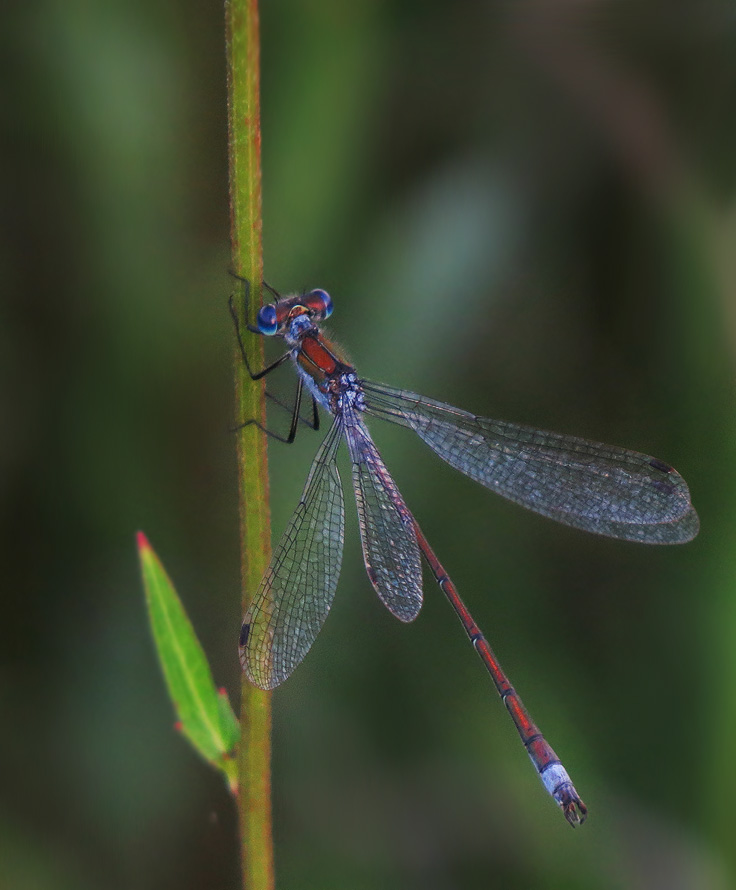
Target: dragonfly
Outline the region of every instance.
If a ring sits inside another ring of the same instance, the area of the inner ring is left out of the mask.
[[[374,417],[411,429],[446,463],[503,497],[565,525],[614,538],[650,544],[680,544],[696,536],[700,524],[686,482],[673,467],[656,458],[619,447],[503,421],[487,419],[415,393],[363,379],[334,343],[325,337],[320,324],[331,316],[334,302],[323,288],[284,297],[267,285],[275,301],[259,308],[256,326],[246,325],[248,332],[284,340],[286,352],[258,372],[252,371],[246,355],[238,315],[231,298],[230,307],[243,360],[251,379],[259,380],[290,360],[298,376],[289,432],[283,437],[254,419],[247,421],[280,441],[293,442],[301,420],[318,430],[320,407],[333,421],[313,461],[300,499],[245,615],[238,643],[241,666],[254,685],[268,691],[285,681],[305,657],[326,620],[338,585],[344,542],[344,497],[335,456],[344,440],[349,454],[366,573],[381,601],[396,618],[409,623],[417,617],[423,600],[421,556],[457,615],[468,638],[491,677],[541,781],[572,827],[583,823],[588,811],[563,765],[531,717],[396,486],[367,428],[366,417]],[[311,420],[300,417],[305,388],[312,405]]]

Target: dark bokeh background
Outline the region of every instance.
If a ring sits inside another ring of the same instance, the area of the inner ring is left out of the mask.
[[[402,626],[381,607],[364,574],[352,506],[343,572],[332,615],[307,661],[275,696],[274,795],[277,868],[280,888],[651,888],[717,890],[736,884],[736,425],[733,371],[736,340],[736,18],[727,2],[486,3],[264,0],[262,9],[264,230],[267,279],[282,291],[322,285],[335,296],[332,331],[364,373],[485,414],[597,438],[655,454],[683,472],[702,517],[702,535],[687,547],[655,549],[597,539],[522,512],[452,472],[405,430],[373,428],[394,476],[532,712],[569,768],[592,814],[574,833],[544,793],[502,707],[446,603],[428,580],[425,610],[414,626]],[[232,393],[223,15],[220,3],[41,0],[15,8],[2,31],[5,135],[0,363],[3,578],[0,630],[0,887],[14,890],[238,887],[234,808],[222,784],[177,736],[147,628],[132,535],[143,528],[171,571],[221,682],[237,701],[240,603]],[[274,533],[281,533],[320,439],[305,433],[293,448],[271,447]]]

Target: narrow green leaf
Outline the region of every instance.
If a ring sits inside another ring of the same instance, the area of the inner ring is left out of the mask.
[[[208,662],[180,600],[167,574],[144,534],[139,531],[137,540],[150,623],[167,686],[178,717],[177,727],[189,740],[202,757],[225,772],[232,788],[234,770],[229,755],[238,741],[239,727],[226,694],[217,692]]]
[[[220,716],[221,728],[227,751],[230,752],[234,749],[238,742],[240,737],[240,727],[238,719],[234,713],[225,688],[218,689],[218,705]]]

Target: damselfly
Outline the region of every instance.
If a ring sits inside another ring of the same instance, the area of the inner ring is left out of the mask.
[[[341,566],[344,531],[344,503],[335,454],[344,439],[350,456],[365,567],[369,578],[383,604],[402,622],[415,620],[422,604],[422,555],[491,676],[542,782],[572,826],[584,822],[587,810],[564,767],[531,718],[396,487],[366,427],[365,416],[373,416],[412,429],[447,463],[499,494],[555,521],[609,537],[654,544],[675,544],[692,540],[700,525],[684,479],[668,464],[640,453],[521,425],[482,418],[426,397],[361,379],[333,343],[324,337],[319,326],[332,313],[332,300],[324,290],[316,289],[305,294],[282,298],[274,291],[277,302],[261,307],[253,333],[282,338],[288,348],[281,357],[256,374],[249,369],[237,315],[230,303],[243,359],[252,379],[259,379],[291,359],[299,377],[288,436],[275,438],[291,443],[297,431],[305,385],[312,400],[312,427],[319,428],[318,405],[334,419],[312,465],[302,496],[245,616],[240,636],[240,661],[248,677],[258,687],[271,690],[286,679],[307,654],[327,617],[336,589]]]

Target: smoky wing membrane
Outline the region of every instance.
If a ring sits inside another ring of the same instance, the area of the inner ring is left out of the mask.
[[[365,566],[369,577],[380,599],[393,614],[402,621],[412,621],[418,614],[422,604],[422,581],[420,553],[413,527],[413,519],[364,425],[357,419],[345,428],[353,467],[353,479]]]
[[[446,462],[488,488],[525,507],[557,521],[598,534],[647,543],[682,543],[696,536],[699,522],[684,479],[672,468],[657,459],[625,449],[511,423],[481,418],[416,394],[364,382],[367,412],[414,430]]]
[[[344,511],[342,489],[335,456],[342,435],[341,424],[337,418],[315,457],[302,497],[273,555],[269,566],[243,622],[240,650],[241,663],[251,682],[263,689],[271,689],[283,682],[303,659],[319,633],[331,606],[339,578],[344,538]]]

